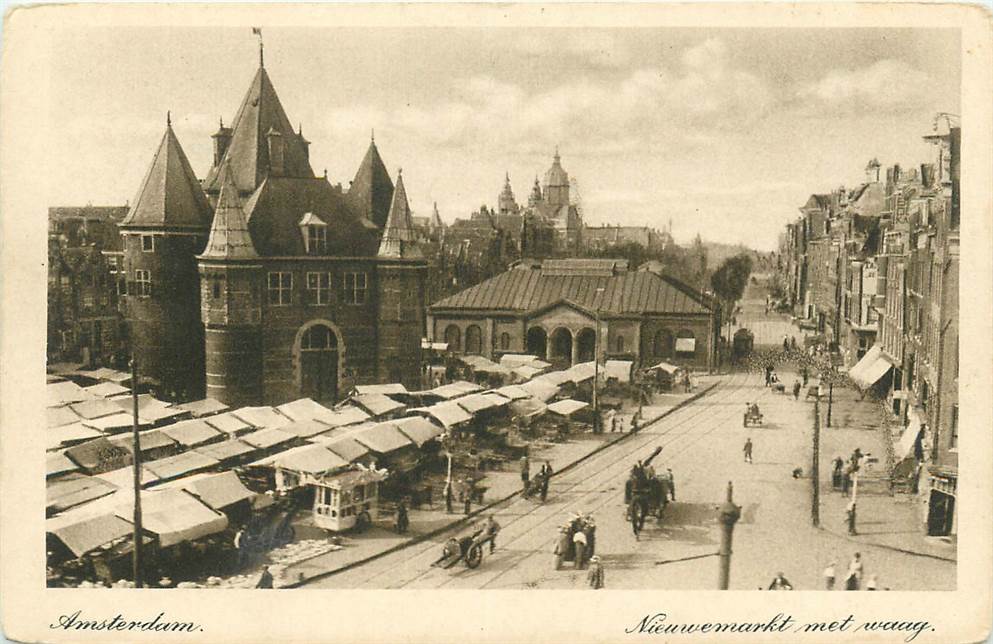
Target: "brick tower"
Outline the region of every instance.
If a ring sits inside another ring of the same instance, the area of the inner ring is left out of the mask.
[[[211,208],[167,119],[167,128],[130,210],[120,225],[128,284],[127,315],[133,352],[141,377],[152,379],[159,397],[175,400],[193,400],[204,396],[204,354],[199,302],[199,279],[195,257],[203,248],[211,221]]]

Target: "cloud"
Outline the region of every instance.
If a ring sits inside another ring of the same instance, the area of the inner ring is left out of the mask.
[[[840,113],[854,113],[869,110],[916,110],[926,103],[934,85],[928,74],[900,60],[886,59],[858,69],[834,70],[828,73],[819,81],[802,86],[797,93],[799,99],[818,109],[827,109]]]
[[[546,31],[522,30],[509,39],[507,46],[516,51],[537,59],[552,56],[561,56],[582,59],[583,65],[606,69],[628,67],[633,59],[632,49],[622,40],[613,34],[597,31],[569,29],[552,36]]]

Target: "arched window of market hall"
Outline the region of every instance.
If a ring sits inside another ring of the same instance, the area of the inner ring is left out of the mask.
[[[480,327],[476,325],[471,325],[466,329],[465,350],[466,353],[472,355],[477,355],[482,353],[482,336]]]
[[[453,324],[446,327],[444,337],[449,351],[461,351],[461,333],[459,327]]]

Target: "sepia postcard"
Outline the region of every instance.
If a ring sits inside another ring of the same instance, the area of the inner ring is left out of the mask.
[[[782,4],[93,4],[21,6],[5,14],[0,92],[2,495],[0,591],[4,637],[23,642],[799,642],[962,643],[986,641],[993,621],[993,373],[993,34],[989,12],[977,6],[880,3]]]

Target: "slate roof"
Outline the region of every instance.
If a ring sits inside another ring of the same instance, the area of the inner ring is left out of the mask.
[[[230,161],[234,182],[241,190],[252,192],[260,185],[269,173],[269,158],[267,134],[272,129],[281,135],[284,149],[283,176],[312,178],[314,174],[308,160],[306,146],[302,136],[294,131],[264,67],[260,66],[239,108],[231,127],[232,132],[230,142],[219,165],[211,169],[204,183],[204,189],[213,194],[220,191],[220,168]]]
[[[204,229],[210,225],[212,213],[204,193],[170,125],[168,126],[130,210],[120,227],[163,227]]]
[[[250,235],[247,222],[239,200],[238,189],[233,180],[233,174],[228,160],[225,165],[220,177],[221,189],[207,245],[201,257],[209,259],[253,259],[258,257]]]
[[[380,244],[378,255],[382,257],[409,258],[422,258],[423,256],[416,242],[416,235],[414,230],[409,206],[403,182],[402,173],[398,173],[398,178]]]
[[[381,228],[385,226],[393,197],[394,186],[373,139],[352,182],[347,194],[348,199],[357,214],[373,222],[377,227]]]
[[[549,275],[539,266],[521,265],[431,305],[432,310],[452,309],[485,311],[496,310],[534,313],[561,302],[566,302],[592,312],[599,309],[600,313],[609,315],[650,314],[703,314],[710,313],[705,297],[686,285],[670,277],[648,272],[631,272],[625,271],[610,275],[595,269],[584,275],[580,270],[573,274],[562,274],[558,262],[554,274]],[[602,293],[596,293],[599,288],[605,289]]]

